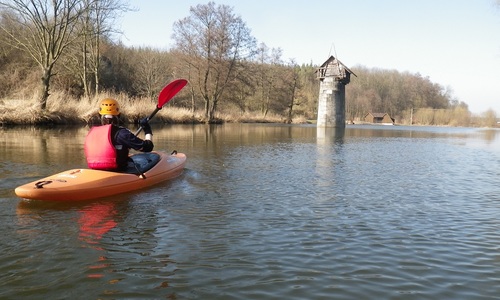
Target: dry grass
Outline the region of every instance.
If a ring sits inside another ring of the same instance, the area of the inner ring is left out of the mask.
[[[286,119],[283,115],[279,115],[274,113],[269,113],[264,116],[262,113],[254,112],[242,112],[234,108],[232,109],[227,109],[222,112],[218,114],[218,118],[224,120],[225,122],[238,123],[285,123]],[[293,118],[292,123],[296,124],[307,123],[307,119],[301,115]]]
[[[77,99],[60,92],[54,92],[49,98],[46,109],[41,111],[38,107],[36,96],[29,100],[7,99],[0,100],[0,124],[27,125],[62,124],[84,124],[99,123],[98,107],[100,100],[109,97],[116,99],[120,104],[122,116],[122,122],[126,124],[136,123],[142,118],[149,116],[155,109],[157,103],[149,99],[141,98],[129,98],[124,95],[114,95],[103,93],[91,99]],[[185,124],[205,122],[204,113],[200,111],[193,112],[189,109],[170,106],[168,102],[157,114],[151,122],[158,123]],[[285,117],[275,114],[268,114],[264,116],[258,113],[243,113],[233,110],[218,113],[215,118],[220,122],[249,123],[285,123]],[[295,117],[292,123],[306,123],[305,117]]]

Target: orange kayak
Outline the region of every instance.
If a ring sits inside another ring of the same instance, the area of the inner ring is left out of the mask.
[[[174,151],[171,155],[161,152],[140,153],[131,156],[134,162],[126,172],[116,172],[88,169],[72,169],[37,180],[18,187],[15,190],[16,195],[22,198],[38,200],[53,201],[74,201],[100,198],[145,188],[176,177],[182,173],[186,162],[186,156],[182,153],[178,153]]]

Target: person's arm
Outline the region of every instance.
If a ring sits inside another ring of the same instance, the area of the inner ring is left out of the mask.
[[[151,152],[155,146],[151,140],[152,133],[146,134],[144,141],[136,136],[128,129],[122,128],[118,133],[116,139],[118,144],[120,144],[132,149],[139,151],[146,152]]]
[[[143,140],[143,147],[138,151],[147,152],[151,152],[153,150],[154,146],[154,145],[152,141],[153,140],[147,139],[147,135],[145,140]]]
[[[154,146],[152,140],[152,131],[148,118],[143,118],[145,119],[140,120],[140,126],[142,127],[145,134],[144,145],[140,151],[147,152],[149,152],[153,150]]]
[[[143,130],[145,134],[145,140],[152,140],[152,130],[150,125],[149,122],[148,118],[144,118],[139,121],[139,124]]]

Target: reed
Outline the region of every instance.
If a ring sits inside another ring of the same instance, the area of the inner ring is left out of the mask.
[[[36,96],[31,99],[22,100],[16,99],[6,99],[0,100],[0,125],[28,125],[69,124],[94,124],[100,122],[100,117],[98,113],[99,103],[102,99],[109,97],[115,99],[120,103],[121,117],[123,123],[128,124],[136,123],[142,118],[146,117],[155,109],[157,102],[147,98],[130,98],[123,94],[116,94],[102,93],[90,99],[83,98],[78,99],[61,92],[54,92],[50,97],[45,110],[41,110],[37,107]],[[151,123],[188,124],[205,123],[204,111],[194,111],[181,107],[176,107],[167,103],[156,115]],[[219,112],[215,118],[221,122],[244,123],[285,123],[284,117],[276,114],[269,114],[265,116],[259,113],[247,112],[243,113],[233,109]],[[302,115],[294,118],[293,123],[305,123],[306,119]]]

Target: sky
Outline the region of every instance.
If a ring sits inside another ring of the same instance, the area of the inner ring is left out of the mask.
[[[333,55],[349,68],[359,66],[419,74],[433,82],[453,91],[453,97],[466,103],[473,114],[482,114],[492,108],[500,118],[500,7],[495,0],[284,0],[212,0],[218,5],[227,5],[244,21],[259,44],[264,43],[270,48],[282,48],[284,61],[294,59],[297,64],[310,63],[320,65]],[[190,8],[210,1],[180,0],[127,0],[133,10],[122,14],[116,21],[116,25],[123,33],[117,38],[128,46],[146,46],[168,50],[173,46],[172,34],[174,22],[190,16]]]

